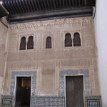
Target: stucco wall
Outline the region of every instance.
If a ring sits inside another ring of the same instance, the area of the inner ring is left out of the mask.
[[[0,77],[0,103],[1,105],[1,100],[2,88],[3,77]]]
[[[40,21],[36,21],[25,23],[15,24],[11,24],[9,29],[8,50],[7,67],[5,85],[4,89],[4,93],[8,92],[8,94],[10,93],[9,88],[11,91],[10,87],[11,83],[11,73],[14,71],[22,71],[20,72],[26,71],[30,71],[32,70],[37,71],[37,88],[35,93],[38,95],[58,95],[59,93],[59,74],[62,70],[75,69],[87,69],[89,70],[89,74],[90,94],[93,95],[100,95],[100,91],[98,79],[97,64],[96,48],[95,44],[94,25],[92,17],[82,17],[78,18],[67,18],[50,20]],[[81,47],[73,47],[75,46],[69,47],[64,47],[65,34],[67,33],[71,33],[72,37],[75,32],[80,32],[81,42],[82,43]],[[20,42],[21,37],[26,36],[27,40],[30,35],[34,36],[34,49],[30,50],[19,50]],[[46,49],[45,47],[46,39],[47,35],[52,37],[52,48],[50,49]]]
[[[3,78],[5,70],[6,58],[7,54],[6,49],[6,43],[7,33],[7,29],[0,21],[0,97],[1,99],[2,90],[3,86],[2,88],[3,84]],[[1,101],[1,100],[0,99],[0,101]]]

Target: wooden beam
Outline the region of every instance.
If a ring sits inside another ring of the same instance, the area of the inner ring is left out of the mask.
[[[82,0],[82,8],[84,5],[84,0]]]
[[[46,0],[42,0],[43,6],[44,4],[44,9],[47,10]]]
[[[52,0],[53,6],[55,10],[56,8],[55,0]]]
[[[8,0],[7,3],[7,7],[9,10],[8,9],[9,13],[13,12],[11,13],[16,13],[15,9],[13,9],[11,4]],[[10,7],[10,5],[11,5],[11,6]]]
[[[60,10],[56,11],[48,11],[44,13],[37,13],[39,14],[35,13],[32,13],[31,15],[31,12],[29,16],[29,13],[27,14],[13,15],[9,17],[10,22],[20,22],[34,20],[42,20],[43,18],[43,20],[47,18],[49,19],[50,18],[51,19],[56,18],[69,17],[73,17],[88,16],[92,16],[93,10],[94,9],[90,7],[90,8],[72,9],[70,8],[66,10],[63,10],[63,9],[59,11]]]
[[[65,0],[61,0],[63,1],[63,9],[65,6]]]
[[[50,9],[53,9],[54,7],[52,1],[53,0],[48,0],[50,7]]]
[[[39,10],[38,6],[36,2],[36,0],[34,0],[35,9],[38,10]]]
[[[75,5],[74,0],[72,0],[72,7],[76,6]]]
[[[43,2],[43,0],[39,0],[41,6],[41,10],[44,10],[45,8]]]
[[[61,8],[62,5],[62,0],[59,0],[59,4]]]
[[[68,0],[69,8],[71,5],[71,0]]]
[[[28,8],[27,12],[30,12],[30,8],[29,1],[28,0],[24,0],[25,4],[25,8],[26,6]]]
[[[54,0],[56,5],[56,8],[58,8],[59,0]]]
[[[12,0],[12,2],[13,6],[17,13],[19,13],[19,11],[15,2],[15,0]]]
[[[21,13],[22,13],[22,11],[19,6],[19,3],[16,3],[19,1],[17,0],[18,1],[14,0],[15,6],[16,7],[18,12]]]
[[[39,10],[41,10],[41,8],[39,0],[36,0],[36,2],[38,6]]]
[[[29,9],[29,8],[26,1],[24,0],[22,0],[23,8],[24,6],[24,10],[26,13]]]
[[[84,0],[84,6],[87,6],[87,0]]]
[[[27,0],[26,2],[29,8],[29,12],[31,12],[33,8],[31,5],[31,4],[30,0]]]
[[[73,0],[75,1],[75,7],[79,6],[78,5],[78,1],[77,0]]]
[[[35,7],[33,1],[33,0],[30,1],[30,2],[32,9],[32,11],[35,11]]]
[[[23,0],[20,0],[21,5],[22,5],[24,13],[25,12],[27,12],[27,8],[26,8],[24,3]]]
[[[38,12],[46,10],[51,10],[62,9],[71,8],[69,7],[74,8],[78,8],[78,9],[82,7],[87,7],[93,5],[93,2],[94,4],[95,0],[93,0],[91,3],[90,0],[4,0],[5,5],[8,10],[9,10],[10,14],[11,14],[15,15],[13,14],[23,13],[34,12]]]
[[[69,7],[69,3],[67,2],[70,0],[65,0],[65,6],[68,7]]]
[[[51,8],[50,7],[48,0],[45,0],[45,4],[47,5],[47,10]]]
[[[21,3],[21,0],[18,0],[18,3],[20,7],[22,12],[24,13],[24,11],[23,7]]]

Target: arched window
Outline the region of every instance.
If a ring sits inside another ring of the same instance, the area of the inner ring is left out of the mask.
[[[71,47],[72,46],[72,42],[71,35],[70,33],[66,33],[65,38],[65,47]]]
[[[26,38],[24,37],[21,38],[20,46],[20,50],[26,50]]]
[[[74,32],[73,44],[75,46],[81,46],[81,42],[80,35],[77,31],[75,34]]]
[[[27,49],[33,49],[34,47],[33,35],[32,37],[31,35],[28,39],[27,45]]]
[[[50,36],[49,35],[46,39],[46,48],[52,48],[52,41]]]

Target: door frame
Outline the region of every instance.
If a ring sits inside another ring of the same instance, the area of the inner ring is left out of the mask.
[[[29,82],[31,82],[30,93],[30,101],[31,102],[31,96],[32,96],[31,92],[32,86],[32,77],[30,76],[25,76],[21,75],[23,76],[19,75],[21,76],[15,76],[15,106],[16,104],[16,98],[17,86],[17,78],[20,77],[24,78],[25,77],[30,77],[31,81]],[[32,104],[30,103],[30,105]]]
[[[13,72],[11,72],[11,85],[10,85],[10,94],[13,97],[12,105],[15,106],[15,102],[16,102],[16,85],[17,85],[17,77],[31,77],[31,94],[30,97],[31,97],[36,94],[35,92],[36,91],[36,85],[37,84],[36,81],[37,81],[37,71],[36,70],[26,70],[26,71],[25,70],[20,70],[20,71],[13,71]],[[31,102],[30,102],[30,106],[31,106]],[[31,99],[31,98],[30,98]],[[31,101],[31,100],[30,101]]]
[[[66,107],[66,78],[69,77],[77,77],[82,76],[83,78],[83,103],[84,107],[85,107],[85,101],[84,88],[85,88],[84,85],[84,75],[65,75],[64,77],[65,83],[64,81],[65,87],[65,107]]]
[[[91,85],[90,86],[89,70],[87,69],[72,69],[68,68],[70,69],[61,69],[60,73],[59,74],[59,88],[60,92],[59,90],[59,96],[66,98],[66,92],[65,94],[66,90],[66,76],[79,76],[80,75],[81,76],[82,74],[83,78],[83,86],[84,84],[83,88],[84,88],[83,90],[84,104],[85,107],[85,98],[86,96],[90,96],[92,92]],[[66,107],[66,103],[65,102],[65,107]]]

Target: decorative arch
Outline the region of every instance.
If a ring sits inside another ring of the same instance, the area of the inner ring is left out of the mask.
[[[49,35],[46,39],[46,48],[52,48],[52,39]]]
[[[27,49],[34,49],[34,45],[33,36],[29,36],[27,44]]]
[[[74,33],[73,41],[73,45],[76,46],[81,46],[81,40],[80,35],[77,31],[76,33]]]
[[[71,34],[70,33],[66,33],[65,36],[65,47],[71,47],[72,45],[72,41]]]
[[[26,37],[23,36],[21,39],[20,44],[20,50],[26,50]]]

